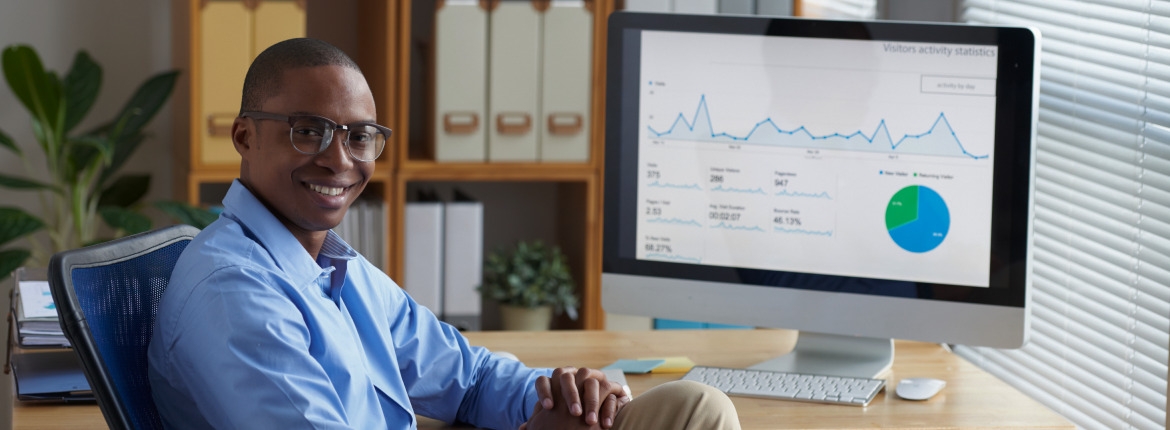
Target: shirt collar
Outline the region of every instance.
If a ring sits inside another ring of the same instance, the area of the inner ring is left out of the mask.
[[[307,281],[319,277],[324,269],[315,262],[301,244],[293,235],[249,189],[236,179],[232,183],[223,201],[224,207],[224,215],[234,219],[245,227],[271,256],[279,267],[293,277]],[[357,252],[332,231],[328,231],[320,253],[324,256],[336,260],[351,260],[357,257]]]

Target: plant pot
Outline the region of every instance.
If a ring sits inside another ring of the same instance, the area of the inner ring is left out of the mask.
[[[517,331],[542,331],[549,330],[552,318],[552,310],[551,306],[545,306],[533,308],[501,304],[499,307],[502,327],[504,330]]]

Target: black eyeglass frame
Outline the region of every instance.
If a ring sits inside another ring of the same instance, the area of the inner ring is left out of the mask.
[[[315,115],[287,115],[258,111],[246,111],[241,113],[239,117],[251,118],[257,120],[269,120],[285,122],[289,125],[289,141],[294,150],[306,155],[315,155],[325,151],[332,143],[335,130],[345,130],[347,134],[343,144],[346,148],[346,153],[353,159],[360,162],[370,162],[376,160],[384,150],[392,135],[392,129],[372,122],[359,122],[347,124],[339,124],[331,119]],[[351,129],[359,126],[370,126],[375,128],[386,137],[371,159],[362,159],[356,156],[349,144],[349,133]],[[305,118],[320,120],[329,126],[324,130],[329,134],[322,136],[321,144],[316,152],[307,152],[300,149],[294,142],[294,126],[297,121]]]

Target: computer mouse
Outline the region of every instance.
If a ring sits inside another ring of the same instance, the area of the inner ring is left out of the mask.
[[[900,381],[895,390],[896,394],[903,399],[912,400],[926,400],[932,397],[940,391],[946,386],[946,381],[940,379],[930,378],[905,378]]]

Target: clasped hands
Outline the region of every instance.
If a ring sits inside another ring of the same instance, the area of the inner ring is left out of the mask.
[[[562,367],[554,370],[551,377],[540,376],[535,383],[539,401],[534,406],[534,411],[528,422],[521,425],[519,430],[570,429],[607,429],[612,427],[619,411],[632,399],[620,384],[609,381],[601,370],[586,368]]]

